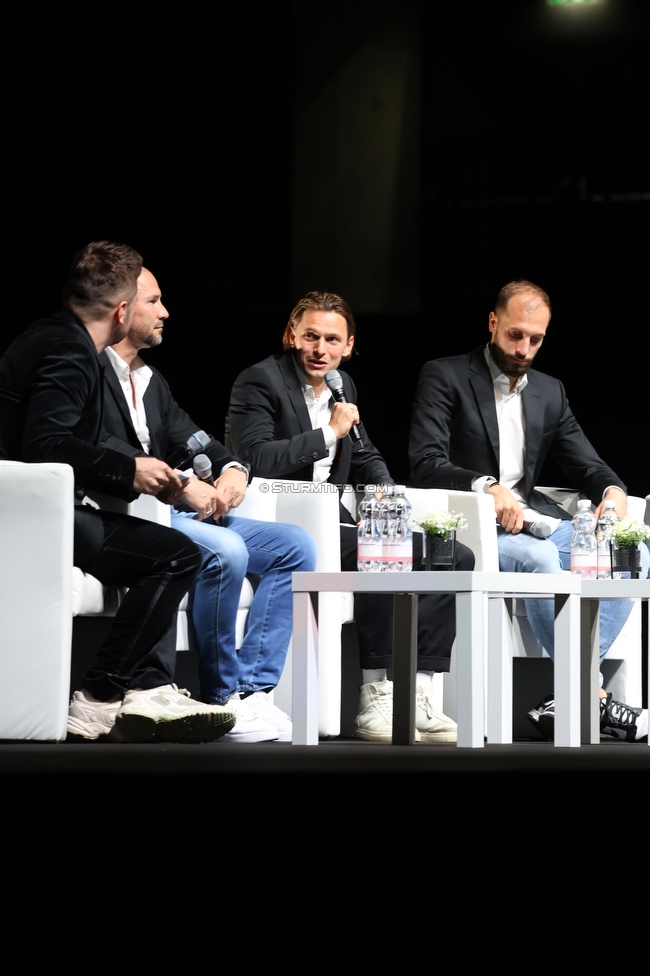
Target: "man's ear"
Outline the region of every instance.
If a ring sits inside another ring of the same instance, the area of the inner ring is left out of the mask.
[[[118,304],[114,310],[114,315],[115,321],[121,325],[123,325],[125,320],[126,310],[130,303],[126,301],[123,301]]]
[[[354,345],[354,336],[350,336],[346,345],[346,351],[341,357],[341,361],[348,361],[351,357]]]

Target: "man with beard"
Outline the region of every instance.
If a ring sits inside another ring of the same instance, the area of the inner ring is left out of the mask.
[[[236,723],[226,736],[227,741],[243,743],[292,739],[291,719],[273,703],[271,694],[282,674],[292,629],[291,573],[314,570],[316,558],[314,541],[298,526],[239,517],[236,510],[245,497],[248,472],[237,456],[212,437],[201,450],[213,468],[213,474],[185,478],[182,493],[171,508],[171,526],[197,544],[202,556],[201,568],[192,594],[192,615],[198,651],[201,697],[209,703],[226,707],[236,715]],[[99,361],[104,367],[104,444],[134,458],[157,457],[170,462],[199,426],[178,404],[162,374],[143,360],[139,353],[161,344],[168,317],[156,277],[144,267],[138,278],[134,313],[128,333],[102,353]],[[248,614],[246,631],[239,649],[236,645],[236,630],[240,593],[247,573],[259,578]]]
[[[489,318],[490,343],[468,354],[427,362],[421,370],[413,407],[409,451],[413,485],[485,492],[494,496],[497,523],[500,570],[511,572],[559,573],[570,568],[571,517],[549,498],[535,489],[546,457],[550,455],[562,468],[570,483],[598,503],[594,515],[599,518],[606,499],[613,499],[619,518],[626,515],[626,486],[598,455],[573,416],[562,382],[530,368],[543,342],[551,316],[550,300],[544,290],[528,281],[512,281],[501,289]],[[632,741],[647,735],[647,710],[633,709],[614,701],[601,688],[601,729],[615,729]],[[600,655],[601,661],[627,619],[632,605],[630,601],[602,602],[600,620]],[[553,608],[551,600],[526,600],[528,619],[538,640],[553,657]],[[551,695],[528,715],[546,734],[553,735],[554,702]],[[546,540],[522,531],[526,523],[547,522],[552,532]],[[648,572],[648,552],[643,546],[643,576]]]

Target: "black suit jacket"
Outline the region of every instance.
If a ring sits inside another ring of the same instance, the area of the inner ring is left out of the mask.
[[[242,462],[215,439],[211,438],[206,448],[200,448],[192,453],[184,452],[183,448],[191,435],[201,429],[176,402],[164,377],[155,368],[151,367],[153,373],[144,396],[144,406],[151,440],[150,455],[171,463],[176,467],[190,465],[194,454],[205,454],[212,460],[214,477],[218,477],[222,467],[232,461]],[[104,427],[103,442],[109,447],[134,457],[145,455],[133,425],[123,391],[114,369],[105,351],[99,358],[104,370],[105,388]]]
[[[94,344],[82,321],[70,310],[63,310],[49,319],[37,320],[13,342],[0,360],[0,458],[31,462],[60,462],[69,464],[74,468],[77,498],[92,489],[126,498],[131,497],[136,465],[132,459],[102,443],[103,380],[100,364]]]
[[[468,354],[429,362],[421,369],[413,405],[409,449],[412,481],[415,486],[470,490],[473,478],[488,475],[499,479],[499,435],[492,377],[484,357],[484,346]],[[626,490],[623,482],[602,460],[584,434],[572,412],[562,382],[535,370],[531,370],[522,395],[526,429],[526,456],[523,492],[530,508],[553,517],[569,518],[567,514],[543,494],[534,490],[546,457],[551,455],[567,475],[568,487],[578,489],[597,504],[607,486],[614,485]]]
[[[242,372],[234,382],[226,425],[226,444],[251,465],[251,474],[259,477],[309,481],[313,480],[313,464],[328,455],[322,429],[313,429],[291,353],[287,352],[280,356],[272,356]],[[328,481],[338,484],[394,483],[384,460],[371,441],[361,423],[359,429],[365,450],[356,453],[349,437],[338,440],[335,456]],[[346,400],[357,404],[357,393],[353,381],[346,373],[341,372]]]

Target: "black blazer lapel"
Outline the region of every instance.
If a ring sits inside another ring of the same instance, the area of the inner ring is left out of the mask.
[[[106,354],[102,353],[99,358],[105,381],[104,390],[104,425],[113,435],[117,436],[116,414],[119,418],[119,423],[123,428],[127,441],[134,447],[141,450],[141,446],[132,423],[130,414],[123,391],[114,369]],[[109,395],[105,396],[108,390]]]
[[[485,427],[489,442],[492,447],[496,460],[496,468],[498,472],[500,463],[499,434],[493,383],[492,378],[484,358],[484,351],[482,347],[471,354],[470,365],[470,375],[469,380],[476,402],[477,406]]]
[[[281,374],[287,390],[288,398],[296,415],[299,431],[304,432],[312,430],[312,426],[299,379],[294,366],[292,354],[288,352],[280,359],[279,364]]]
[[[528,382],[522,393],[523,407],[525,422],[525,432],[526,452],[524,486],[524,494],[527,499],[534,487],[535,472],[541,444],[544,416],[543,404],[533,376],[529,373]]]

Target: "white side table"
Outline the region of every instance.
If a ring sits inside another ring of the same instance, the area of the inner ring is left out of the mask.
[[[581,738],[584,743],[598,743],[600,739],[598,696],[599,686],[599,600],[629,600],[636,599],[650,603],[650,579],[597,579],[581,580]],[[648,665],[648,700],[650,703],[650,659]],[[642,704],[633,702],[627,704],[636,705]]]
[[[293,744],[318,745],[318,655],[317,594],[327,592],[360,592],[393,594],[395,602],[394,645],[394,710],[393,745],[413,744],[415,727],[414,696],[417,653],[417,594],[434,592],[455,594],[457,623],[456,649],[457,663],[458,746],[475,748],[484,746],[484,643],[487,627],[486,598],[535,597],[555,599],[555,654],[556,746],[580,746],[580,642],[579,619],[580,579],[563,575],[474,572],[342,573],[294,573],[292,584],[294,595]],[[492,696],[493,705],[503,710],[509,705],[510,729],[512,725],[512,663],[509,655],[502,652],[488,659],[488,674],[492,666],[499,672],[496,683],[502,694]],[[503,677],[510,668],[510,684]]]

